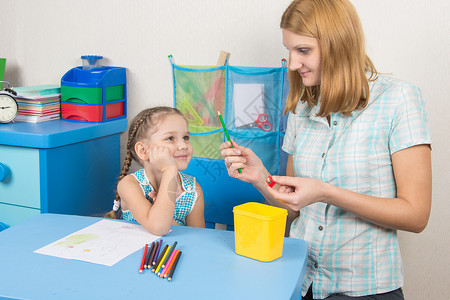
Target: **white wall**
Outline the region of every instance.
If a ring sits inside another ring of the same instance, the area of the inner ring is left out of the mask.
[[[103,64],[126,67],[128,77],[128,109],[130,118],[145,107],[162,104],[172,105],[172,74],[167,55],[172,54],[177,64],[215,65],[221,49],[231,53],[230,65],[267,66],[279,66],[281,58],[288,56],[282,44],[279,23],[281,15],[290,1],[258,0],[197,1],[151,0],[86,0],[72,1],[50,0],[29,1],[25,0],[2,0],[0,57],[7,57],[6,79],[16,86],[59,83],[63,74],[71,68],[81,64],[80,56],[84,54],[99,54],[105,57]],[[365,30],[368,52],[378,69],[417,84],[423,91],[432,119],[433,141],[433,206],[428,228],[421,234],[400,233],[400,239],[405,265],[405,293],[407,299],[450,299],[450,279],[448,268],[450,264],[450,200],[450,166],[447,153],[450,146],[449,131],[450,59],[450,3],[445,0],[371,0],[352,0],[359,13]]]

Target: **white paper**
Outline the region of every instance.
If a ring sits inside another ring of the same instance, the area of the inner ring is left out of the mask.
[[[39,249],[33,252],[42,254],[64,258],[84,261],[109,266],[111,266],[132,253],[144,247],[145,245],[157,240],[161,236],[156,236],[148,232],[145,228],[140,225],[110,220],[102,220]]]
[[[264,99],[264,84],[233,84],[233,99],[235,114],[235,126],[237,127],[255,122],[255,121],[260,114],[265,112]]]

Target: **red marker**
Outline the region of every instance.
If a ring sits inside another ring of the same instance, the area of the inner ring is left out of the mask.
[[[270,187],[272,188],[276,183],[270,175],[266,178],[266,181],[269,186]]]
[[[143,256],[141,264],[139,271],[139,273],[142,273],[144,268],[144,265],[146,257],[148,246],[148,244],[145,244]]]

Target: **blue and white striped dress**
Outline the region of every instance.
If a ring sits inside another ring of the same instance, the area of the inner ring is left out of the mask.
[[[326,118],[317,117],[318,106],[310,109],[306,103],[298,103],[295,114],[289,113],[286,135],[282,149],[292,155],[294,167],[295,176],[315,178],[339,187],[362,194],[385,198],[396,198],[396,187],[391,159],[391,155],[400,150],[419,144],[431,144],[431,138],[429,118],[419,89],[414,85],[379,74],[377,81],[369,82],[371,91],[368,105],[365,109],[356,111],[350,116],[344,116],[339,113],[331,115],[329,126]],[[305,279],[302,290],[303,296],[312,282],[314,298],[323,299],[333,293],[341,293],[351,296],[358,296],[382,293],[394,290],[403,285],[403,270],[396,230],[387,229],[366,221],[353,214],[334,206],[319,202],[302,208],[299,216],[292,224],[289,236],[306,240],[309,246],[309,256]]]
[[[173,218],[177,223],[179,225],[186,226],[186,217],[192,210],[194,206],[197,199],[198,194],[195,188],[196,184],[195,177],[185,174],[178,172],[182,183],[182,187],[184,191],[176,200],[174,214]],[[139,183],[142,189],[144,194],[149,201],[153,204],[152,199],[147,195],[154,189],[148,180],[143,168],[131,174],[136,178]],[[137,223],[137,222],[129,210],[125,210],[127,211],[123,211],[123,219],[129,221]]]

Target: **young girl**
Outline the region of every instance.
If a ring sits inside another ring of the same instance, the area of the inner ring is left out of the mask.
[[[143,110],[131,122],[128,134],[127,153],[118,183],[113,210],[104,217],[115,218],[121,217],[117,213],[120,207],[122,211],[122,219],[139,223],[154,235],[165,235],[170,229],[171,225],[186,225],[196,227],[205,227],[204,216],[204,202],[202,188],[196,183],[195,177],[179,172],[186,169],[194,151],[189,141],[189,134],[187,121],[180,111],[174,108],[161,106]],[[139,162],[143,168],[131,174],[127,175],[133,159]]]

